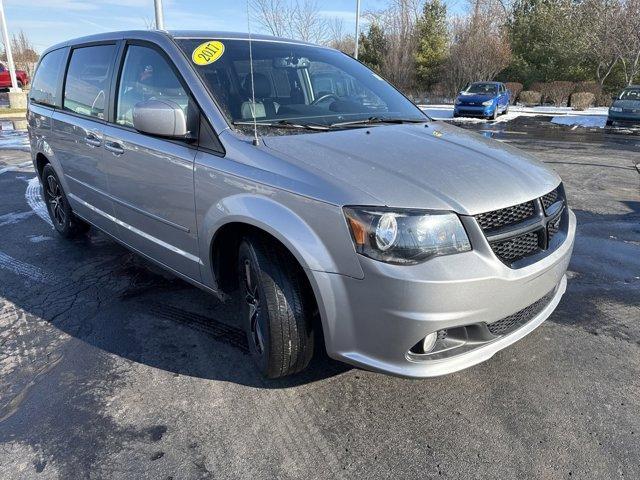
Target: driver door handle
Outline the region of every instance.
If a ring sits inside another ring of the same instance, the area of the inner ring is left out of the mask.
[[[105,150],[106,150],[118,156],[124,154],[124,149],[119,143],[115,142],[106,142],[104,146]]]
[[[95,134],[91,133],[90,133],[86,135],[84,140],[86,144],[92,147],[99,147],[102,143],[100,139]]]

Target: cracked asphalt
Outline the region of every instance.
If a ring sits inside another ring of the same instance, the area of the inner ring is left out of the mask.
[[[0,134],[0,224],[0,479],[19,479],[398,478],[523,478],[532,479],[581,478],[640,478],[640,171],[640,136],[613,132],[575,131],[528,118],[499,125],[483,124],[467,126],[536,154],[562,175],[579,224],[567,293],[555,313],[536,331],[481,365],[444,377],[420,381],[395,378],[348,367],[320,357],[304,375],[279,381],[264,381],[253,369],[233,302],[224,304],[140,259],[93,229],[86,238],[68,242],[57,236],[48,223],[20,133]]]

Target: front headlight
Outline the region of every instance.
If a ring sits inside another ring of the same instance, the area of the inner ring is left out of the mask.
[[[431,257],[471,251],[471,247],[468,237],[460,220],[456,214],[448,212],[429,212],[417,210],[391,209],[376,207],[345,207],[344,211],[357,252],[376,260],[394,264],[416,264],[424,261]]]
[[[458,105],[462,104],[462,101],[461,100],[457,98],[454,103],[456,104],[454,105]]]
[[[491,106],[493,104],[493,100],[489,100],[484,102],[481,104],[484,106]]]
[[[620,107],[612,106],[611,108],[610,106],[610,111],[617,112],[621,112],[624,110]]]

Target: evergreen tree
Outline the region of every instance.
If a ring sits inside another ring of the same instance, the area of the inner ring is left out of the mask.
[[[366,34],[362,33],[360,35],[359,48],[359,60],[361,61],[373,70],[379,73],[382,71],[383,62],[386,49],[386,40],[381,27],[377,23],[372,23],[369,28]]]
[[[415,57],[417,81],[422,88],[429,90],[438,80],[441,75],[443,66],[447,58],[448,52],[448,35],[446,13],[446,6],[439,0],[427,0],[424,5],[422,14],[417,23],[416,30],[418,37],[418,45]]]

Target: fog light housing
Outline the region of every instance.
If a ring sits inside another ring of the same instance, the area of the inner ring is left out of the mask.
[[[428,353],[432,351],[437,341],[438,337],[438,332],[433,332],[425,337],[422,342],[422,349],[423,353]]]

